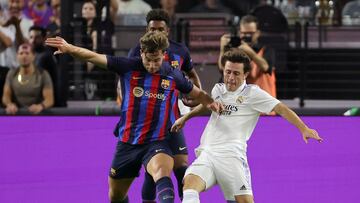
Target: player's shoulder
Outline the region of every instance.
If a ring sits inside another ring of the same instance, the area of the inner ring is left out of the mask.
[[[188,48],[182,43],[177,42],[172,40],[169,40],[170,47],[169,47],[170,49],[179,51],[188,52]]]
[[[242,92],[240,93],[247,95],[253,94],[258,92],[262,90],[261,89],[258,85],[252,84],[246,84]]]
[[[224,83],[216,83],[213,88],[212,91],[212,95],[216,95],[223,94],[226,92],[226,87]]]

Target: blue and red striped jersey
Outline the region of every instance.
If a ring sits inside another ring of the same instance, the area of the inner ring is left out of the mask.
[[[177,104],[178,90],[186,94],[192,90],[193,84],[185,78],[182,72],[173,68],[167,63],[163,63],[158,73],[154,74],[147,72],[140,58],[132,58],[107,56],[108,69],[118,73],[121,78],[122,97],[123,99],[121,107],[121,118],[117,126],[117,135],[122,142],[132,144],[144,144],[155,141],[162,140],[169,136],[169,130],[178,116],[173,109]]]

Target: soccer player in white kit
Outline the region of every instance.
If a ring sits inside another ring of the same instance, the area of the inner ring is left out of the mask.
[[[274,111],[281,116],[297,127],[302,134],[304,140],[307,144],[308,138],[313,138],[320,142],[323,141],[315,130],[308,128],[296,114],[285,105],[255,85],[247,85],[245,80],[250,70],[250,60],[244,52],[237,48],[225,53],[222,58],[222,62],[224,66],[224,83],[219,83],[215,85],[212,91],[212,98],[223,103],[225,110],[220,115],[216,113],[212,113],[201,138],[200,146],[195,150],[197,158],[187,170],[184,179],[184,194],[183,203],[196,203],[200,202],[199,193],[210,188],[215,184],[219,184],[227,202],[250,203],[254,202],[253,197],[250,172],[247,161],[246,150],[248,141],[257,123],[259,117],[261,113],[267,113]],[[204,107],[200,105],[176,121],[172,127],[171,131],[176,131],[184,126],[185,122],[193,116],[203,113]]]

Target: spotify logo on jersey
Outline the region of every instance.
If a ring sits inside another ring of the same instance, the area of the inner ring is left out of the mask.
[[[143,88],[139,87],[135,87],[133,90],[133,94],[137,97],[139,97],[143,96],[144,92]]]

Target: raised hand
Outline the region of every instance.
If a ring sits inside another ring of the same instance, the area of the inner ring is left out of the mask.
[[[70,49],[71,45],[66,42],[63,38],[56,36],[58,37],[51,38],[47,38],[45,42],[46,45],[52,47],[59,49],[53,53],[55,54],[53,55],[59,54],[68,53]]]

